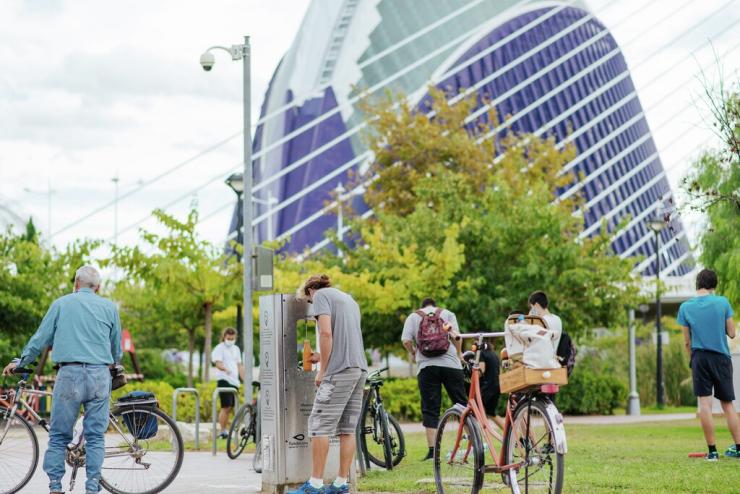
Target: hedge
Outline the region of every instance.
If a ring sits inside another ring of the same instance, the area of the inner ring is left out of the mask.
[[[567,386],[563,386],[555,399],[557,405],[561,412],[572,415],[595,414],[612,414],[615,409],[623,405],[626,398],[627,391],[625,387],[616,377],[606,374],[599,374],[584,366],[575,369]],[[421,406],[417,380],[412,378],[400,379],[387,379],[380,391],[387,411],[401,422],[421,422]],[[148,380],[141,382],[133,382],[113,393],[114,399],[133,390],[152,391],[160,402],[160,406],[166,413],[171,414],[173,388],[168,382]],[[200,392],[201,406],[201,421],[211,421],[211,396],[216,386],[215,382],[195,385]],[[195,400],[192,394],[181,394],[178,398],[178,420],[192,422],[195,416]],[[452,402],[444,391],[441,412],[450,407]],[[503,415],[507,395],[503,394],[499,403],[499,414]]]

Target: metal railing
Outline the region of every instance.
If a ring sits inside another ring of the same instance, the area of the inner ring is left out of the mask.
[[[200,398],[198,390],[194,388],[178,388],[173,391],[172,406],[172,419],[177,423],[177,398],[180,393],[191,393],[195,395],[195,436],[194,441],[196,450],[199,450],[199,437],[200,415]]]
[[[221,394],[225,393],[234,395],[235,399],[234,409],[239,410],[239,393],[238,389],[229,387],[217,387],[212,394],[212,454],[214,457],[217,453],[217,440],[218,436],[217,431],[217,413],[216,400]]]

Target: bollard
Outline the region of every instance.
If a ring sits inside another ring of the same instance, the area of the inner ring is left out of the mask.
[[[177,396],[181,393],[193,393],[195,396],[195,449],[199,451],[199,436],[200,414],[200,399],[198,390],[194,388],[176,388],[173,393],[172,414],[173,421],[177,422]]]
[[[212,454],[214,457],[217,453],[217,419],[216,398],[223,393],[232,393],[235,397],[234,411],[239,409],[239,393],[237,389],[229,387],[217,387],[212,394]]]

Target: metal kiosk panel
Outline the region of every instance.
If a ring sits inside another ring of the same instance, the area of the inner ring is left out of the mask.
[[[306,372],[301,368],[298,347],[298,325],[308,317],[308,303],[297,300],[293,295],[280,294],[260,296],[260,334],[261,430],[263,465],[261,493],[282,494],[289,488],[307,481],[311,474],[311,451],[307,425],[316,392],[315,371]],[[332,438],[324,476],[327,483],[333,481],[338,471],[339,461],[339,438]],[[353,469],[350,473],[351,490],[355,489],[355,477]]]

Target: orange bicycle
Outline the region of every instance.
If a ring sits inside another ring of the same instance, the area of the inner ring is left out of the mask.
[[[534,385],[510,394],[507,402],[505,422],[502,434],[493,429],[485,413],[480,390],[480,353],[485,347],[487,339],[505,336],[503,332],[454,335],[456,339],[474,339],[473,350],[475,354],[469,396],[467,405],[456,404],[445,412],[438,426],[434,451],[434,473],[437,492],[441,494],[477,494],[484,486],[484,474],[489,473],[500,474],[503,484],[485,483],[486,488],[509,488],[513,494],[545,493],[558,494],[562,492],[564,477],[564,456],[567,452],[566,436],[562,417],[550,397],[559,390],[554,384]],[[495,446],[495,440],[501,445],[498,454]],[[490,456],[491,462],[486,462],[486,451]]]

